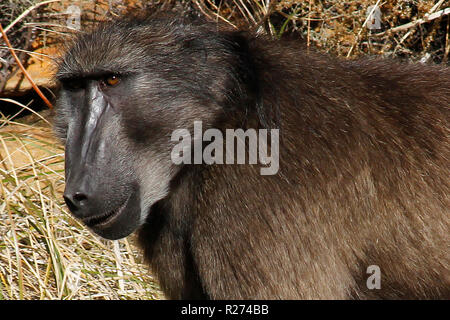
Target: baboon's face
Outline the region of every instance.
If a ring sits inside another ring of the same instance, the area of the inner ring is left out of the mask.
[[[65,143],[66,167],[66,186],[64,197],[71,212],[95,232],[106,238],[117,239],[128,235],[144,222],[153,204],[169,194],[169,183],[180,168],[172,163],[170,156],[172,148],[178,142],[170,142],[173,130],[180,128],[192,130],[194,120],[203,121],[204,126],[211,126],[219,115],[219,107],[216,101],[220,100],[217,86],[224,82],[224,73],[211,72],[213,63],[216,67],[221,64],[214,54],[208,55],[207,51],[195,37],[176,32],[168,33],[168,29],[146,26],[132,27],[124,23],[101,28],[92,34],[81,36],[68,52],[61,63],[57,76],[62,84],[55,122],[55,130]]]

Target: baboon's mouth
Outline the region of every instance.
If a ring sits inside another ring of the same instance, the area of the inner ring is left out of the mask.
[[[114,219],[114,218],[119,216],[124,210],[131,196],[127,196],[129,197],[116,209],[100,215],[83,219],[83,222],[89,227],[94,227],[98,228],[99,227],[104,227],[111,223]]]

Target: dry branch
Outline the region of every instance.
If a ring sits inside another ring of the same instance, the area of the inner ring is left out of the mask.
[[[31,6],[21,14],[10,24],[6,27],[4,28],[4,32],[7,33],[14,25],[20,21],[30,13],[30,12],[43,5],[55,2],[58,2],[62,0],[47,0],[49,1],[44,1]]]
[[[386,34],[400,31],[409,29],[417,26],[424,23],[427,23],[433,20],[440,18],[449,14],[450,14],[450,8],[447,8],[431,14],[426,14],[425,17],[412,22],[407,23],[403,25],[393,28],[390,29],[380,33],[374,34],[371,36],[381,36]]]
[[[31,84],[33,88],[36,92],[42,99],[49,108],[53,108],[52,104],[50,102],[45,96],[42,92],[37,86],[34,81],[24,67],[19,58],[16,54],[3,28],[0,23],[0,31],[4,40],[12,55],[16,61],[19,67],[28,80]]]

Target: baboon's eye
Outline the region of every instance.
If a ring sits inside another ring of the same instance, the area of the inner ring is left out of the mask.
[[[104,83],[108,86],[110,86],[112,87],[117,85],[120,81],[120,77],[116,75],[110,75],[112,76],[108,76],[104,79]]]

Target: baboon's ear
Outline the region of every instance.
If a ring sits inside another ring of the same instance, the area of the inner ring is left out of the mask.
[[[243,31],[236,32],[235,31],[224,34],[233,53],[236,58],[235,75],[246,90],[248,101],[248,108],[257,114],[261,125],[265,128],[279,128],[279,110],[278,101],[263,103],[263,92],[267,92],[275,90],[272,85],[266,86],[264,79],[261,75],[261,68],[255,58],[256,52],[252,45],[253,38],[247,32]],[[274,92],[274,96],[279,95]]]

